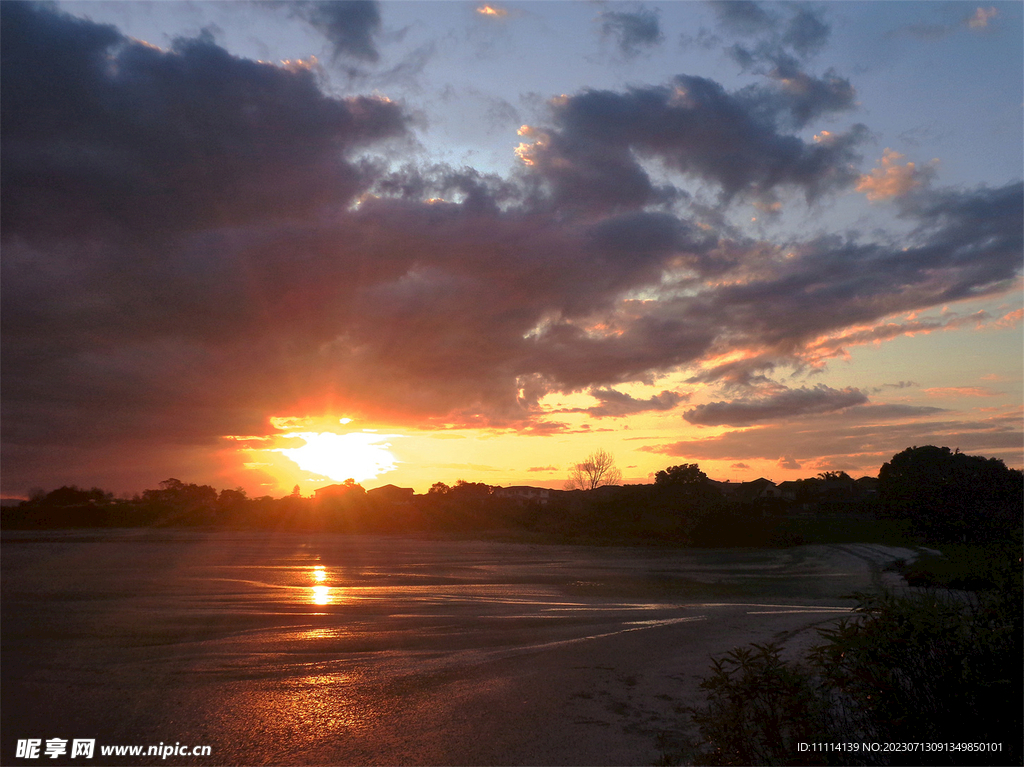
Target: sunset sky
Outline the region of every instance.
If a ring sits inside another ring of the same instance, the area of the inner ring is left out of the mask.
[[[646,482],[667,465],[696,462],[713,479],[796,479],[831,469],[869,475],[907,446],[937,444],[1022,465],[1022,104],[1022,3],[933,2],[508,2],[299,2],[0,2],[2,30],[2,491],[8,497],[71,483],[130,495],[170,477],[275,496],[354,478],[368,488],[390,483],[425,492],[434,481],[561,486],[571,465],[598,448],[613,454],[626,482]]]

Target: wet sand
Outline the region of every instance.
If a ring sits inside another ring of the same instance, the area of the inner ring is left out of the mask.
[[[792,653],[816,640],[814,628],[849,613],[848,593],[880,584],[882,564],[912,552],[876,546],[811,546],[785,550],[677,551],[259,533],[116,531],[109,533],[3,534],[2,764],[13,763],[17,738],[95,738],[98,745],[178,743],[212,746],[209,758],[110,757],[109,764],[239,764],[609,765],[653,764],[693,735],[683,708],[700,702],[699,680],[707,674],[710,656],[752,641],[782,641]],[[82,764],[83,759],[44,759],[47,764]]]

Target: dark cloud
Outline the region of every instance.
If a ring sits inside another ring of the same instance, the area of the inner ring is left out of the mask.
[[[750,387],[772,383],[768,375],[779,363],[779,355],[774,349],[767,349],[763,353],[745,357],[740,359],[708,367],[687,379],[687,383],[721,383],[731,387]]]
[[[749,87],[746,92],[755,104],[764,103],[769,112],[778,112],[780,107],[784,108],[789,124],[797,128],[802,128],[823,115],[850,110],[855,106],[856,92],[848,79],[840,77],[831,68],[820,78],[813,77],[802,71],[790,60],[782,59],[769,71],[768,76],[778,83],[778,87],[770,90],[756,86]]]
[[[592,429],[589,425],[585,424],[578,427],[572,427],[564,423],[538,420],[523,426],[516,426],[515,432],[532,436],[549,436],[569,434],[586,434],[599,432],[614,431],[611,429],[602,428],[598,429]]]
[[[791,5],[787,6],[772,5],[769,11],[764,4],[747,0],[712,0],[709,4],[715,13],[721,31],[728,34],[751,39],[752,43],[748,45],[737,43],[726,50],[745,70],[762,62],[794,57],[804,60],[820,52],[826,44],[831,33],[831,25],[824,20],[820,13],[806,6]]]
[[[711,3],[723,31],[746,39],[727,46],[724,51],[745,71],[766,76],[778,84],[781,100],[786,103],[793,127],[801,128],[822,115],[850,110],[855,106],[855,92],[849,80],[830,69],[820,78],[803,71],[805,64],[826,46],[832,28],[818,12],[804,6],[777,6],[768,11],[760,3],[724,1]],[[763,86],[751,86],[748,90],[755,99],[764,98]]]
[[[585,413],[594,417],[621,417],[642,412],[659,411],[668,411],[673,409],[679,404],[689,399],[689,395],[665,390],[658,394],[646,399],[637,399],[627,394],[610,389],[594,389],[588,393],[598,400],[600,404],[587,408],[575,408],[556,411],[566,413]]]
[[[753,0],[709,0],[708,4],[714,11],[721,26],[733,33],[744,35],[752,35],[774,30],[778,22],[778,18],[773,14],[768,13],[762,4]]]
[[[325,0],[321,2],[313,0],[288,0],[284,5],[291,15],[301,18],[322,33],[334,47],[334,58],[350,57],[375,63],[380,57],[373,38],[380,31],[381,21],[378,2],[374,0]]]
[[[909,246],[851,243],[838,238],[821,238],[794,249],[769,272],[743,283],[721,287],[708,302],[695,302],[716,316],[715,324],[736,329],[732,342],[758,351],[721,372],[738,381],[745,374],[758,374],[787,358],[791,364],[813,363],[820,351],[836,352],[828,337],[842,338],[844,328],[871,324],[895,314],[939,306],[962,299],[998,294],[1010,289],[1021,269],[1023,192],[1020,182],[999,188],[922,193],[905,207],[904,216],[920,222]]]
[[[783,456],[778,459],[777,465],[779,468],[793,470],[798,470],[802,468],[802,464],[797,461],[791,456]]]
[[[658,159],[674,170],[718,186],[725,200],[739,195],[756,198],[768,196],[780,189],[798,189],[810,198],[851,185],[857,179],[851,164],[858,159],[855,148],[867,137],[866,129],[858,124],[846,133],[830,135],[827,140],[809,143],[781,128],[847,102],[845,81],[811,83],[780,78],[781,86],[761,87],[731,94],[715,82],[701,77],[677,76],[668,86],[637,87],[621,92],[591,90],[556,100],[552,106],[554,128],[535,131],[535,142],[520,152],[533,174],[549,184],[556,204],[602,208],[638,207],[674,199],[673,190],[655,188],[636,155]]]
[[[864,423],[871,422],[884,422],[894,419],[925,418],[948,412],[948,409],[930,406],[921,406],[901,404],[865,404],[845,410],[833,416],[846,422],[855,421]]]
[[[663,40],[657,13],[643,8],[633,12],[606,11],[600,14],[602,35],[614,39],[622,55],[627,58],[636,58],[644,48],[653,47]]]
[[[357,63],[349,64],[338,61],[334,61],[334,70],[342,72],[346,76],[348,86],[353,90],[369,88],[387,88],[397,86],[414,90],[421,89],[420,75],[437,53],[437,42],[430,41],[411,50],[391,66],[386,68],[366,67]]]
[[[754,62],[763,61],[765,65],[756,67],[756,71],[770,81],[770,85],[756,84],[748,86],[736,94],[745,104],[752,117],[782,129],[801,129],[822,117],[852,110],[856,107],[856,91],[848,79],[840,76],[831,68],[819,77],[807,73],[794,58],[784,54],[757,57],[741,48],[734,46],[729,53],[746,68],[753,68]]]
[[[807,57],[820,51],[826,43],[831,33],[831,26],[823,21],[821,17],[808,8],[804,7],[797,7],[793,16],[789,19],[781,40],[783,44],[789,47],[799,55],[803,57]]]
[[[685,420],[694,424],[715,426],[720,425],[741,426],[761,421],[787,419],[808,414],[825,413],[867,403],[868,397],[858,389],[848,387],[839,391],[820,384],[812,388],[787,389],[764,397],[739,399],[729,402],[721,401],[699,405],[683,414]]]
[[[802,423],[773,424],[730,431],[714,437],[637,448],[642,451],[663,454],[692,461],[707,460],[777,460],[782,455],[798,462],[822,465],[840,461],[855,465],[860,470],[876,474],[879,466],[908,445],[948,445],[966,451],[1019,460],[1022,435],[1019,413],[972,421],[914,419],[908,422],[887,422],[884,429],[873,423],[863,425],[846,423],[830,414],[810,419]]]
[[[205,36],[176,40],[168,52],[123,37],[116,30],[16,1],[3,5],[2,96],[4,236],[75,236],[106,229],[145,238],[170,232],[316,214],[321,207],[343,204],[366,186],[371,169],[351,158],[350,152],[386,138],[404,135],[406,120],[398,106],[375,98],[333,99],[320,92],[314,73],[301,67],[282,68],[233,57]]]
[[[595,392],[595,416],[678,406],[681,394],[629,399],[614,388],[686,369],[707,383],[762,384],[779,366],[816,366],[846,345],[926,328],[924,319],[894,323],[890,317],[1005,291],[1020,272],[1022,187],[918,191],[895,202],[913,232],[897,242],[825,237],[780,246],[741,237],[691,201],[686,189],[652,183],[642,163],[658,162],[721,189],[726,199],[763,196],[791,188],[813,196],[851,184],[859,130],[810,143],[785,131],[800,114],[778,79],[759,94],[728,92],[708,79],[680,77],[668,85],[579,93],[554,104],[550,129],[538,129],[523,178],[503,178],[456,166],[392,167],[372,153],[408,135],[409,117],[400,105],[376,98],[328,96],[309,69],[277,67],[234,58],[205,37],[178,41],[166,52],[130,40],[115,30],[36,6],[1,2],[3,87],[0,93],[2,212],[2,337],[4,478],[20,490],[45,482],[102,483],[119,459],[133,478],[150,466],[167,467],[166,476],[207,476],[193,469],[225,446],[223,435],[273,436],[272,415],[341,414],[389,423],[514,428],[529,434],[565,434],[575,429],[543,418],[538,402],[549,392]],[[784,416],[837,405],[842,391],[795,390],[799,402],[751,400],[747,410],[774,406]],[[901,434],[893,452],[924,441],[921,430]],[[784,450],[803,461],[805,449],[782,448],[776,433],[771,461]],[[714,365],[711,360],[734,353],[741,361]]]
[[[960,316],[953,312],[946,313],[940,318],[928,318],[884,323],[866,328],[859,328],[831,336],[814,345],[813,351],[827,356],[833,356],[843,353],[846,346],[863,344],[888,340],[901,336],[921,333],[925,334],[940,330],[949,330],[970,325],[980,326],[983,321],[991,318],[987,312],[980,311],[968,316]],[[899,387],[917,385],[910,382],[900,382]]]

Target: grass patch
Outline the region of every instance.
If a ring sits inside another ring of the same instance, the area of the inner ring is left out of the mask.
[[[910,524],[907,520],[877,519],[871,515],[852,513],[835,513],[801,516],[787,516],[779,527],[778,538],[798,544],[826,544],[875,543],[898,546],[912,545],[915,541],[910,531]]]
[[[897,568],[910,586],[977,591],[996,589],[1011,575],[1012,556],[1008,556],[1006,551],[1000,548],[965,544],[942,544],[942,554],[924,553],[911,563]]]

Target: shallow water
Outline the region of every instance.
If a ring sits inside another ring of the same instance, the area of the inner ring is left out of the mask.
[[[431,741],[430,732],[460,696],[484,695],[509,674],[498,662],[511,660],[521,668],[587,642],[743,615],[747,621],[786,611],[826,617],[844,611],[842,596],[867,576],[862,562],[820,549],[677,551],[256,532],[119,530],[3,533],[2,584],[3,763],[11,763],[16,739],[95,737],[98,744],[204,743],[212,745],[212,758],[170,758],[171,763],[443,763],[453,752],[452,732],[442,745]],[[124,758],[112,763],[154,763],[163,760]]]

